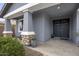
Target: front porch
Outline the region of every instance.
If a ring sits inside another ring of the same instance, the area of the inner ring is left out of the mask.
[[[50,40],[46,42],[41,44],[35,48],[30,47],[26,47],[28,48],[42,53],[46,56],[47,55],[48,56],[52,56],[50,55],[55,56],[79,56],[79,47],[75,45],[75,44],[70,41],[66,40],[61,40],[60,38],[54,37],[56,38],[50,39]]]
[[[67,38],[75,43],[79,43],[79,38],[78,40],[79,36],[77,34],[79,31],[79,26],[78,28],[79,24],[79,19],[78,21],[79,17],[78,19],[79,15],[79,11],[78,4],[71,3],[73,4],[59,4],[50,6],[40,10],[34,11],[33,11],[35,7],[34,6],[32,10],[30,9],[29,11],[29,8],[26,8],[26,11],[25,9],[17,12],[15,14],[14,12],[18,10],[16,10],[4,16],[5,20],[6,18],[4,29],[4,33],[3,31],[4,36],[11,35],[12,37],[13,32],[12,32],[10,20],[13,19],[17,20],[16,21],[15,35],[18,37],[19,36],[21,36],[21,38],[25,45],[29,45],[31,44],[31,40],[34,39],[35,39],[39,42],[44,42],[48,41],[51,37],[51,33],[54,37],[67,37]],[[69,19],[69,21],[63,20],[65,19]],[[40,5],[34,5],[38,7]],[[44,4],[43,6],[47,5],[48,4]]]

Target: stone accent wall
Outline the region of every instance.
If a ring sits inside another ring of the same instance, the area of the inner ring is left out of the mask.
[[[34,37],[35,39],[35,35],[22,35],[21,38],[22,38],[22,42],[23,44],[28,46],[31,45],[31,41]]]

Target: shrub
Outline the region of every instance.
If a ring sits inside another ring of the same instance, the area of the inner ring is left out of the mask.
[[[25,55],[25,51],[22,44],[15,38],[13,37],[0,37],[0,55],[6,56],[4,55],[9,56],[20,56]]]

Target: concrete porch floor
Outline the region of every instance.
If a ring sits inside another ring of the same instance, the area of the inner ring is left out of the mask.
[[[76,47],[78,46],[73,43],[67,40],[61,40],[58,38],[53,38],[55,39],[50,39],[50,40],[44,43],[39,45],[40,46],[34,47],[36,48],[29,47],[27,47],[36,51],[38,51],[44,54],[44,55],[51,56],[79,56],[79,47]]]

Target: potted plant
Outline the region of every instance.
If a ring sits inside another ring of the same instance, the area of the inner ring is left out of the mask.
[[[37,46],[37,42],[36,38],[33,38],[31,41],[31,45],[32,47],[36,47]]]

